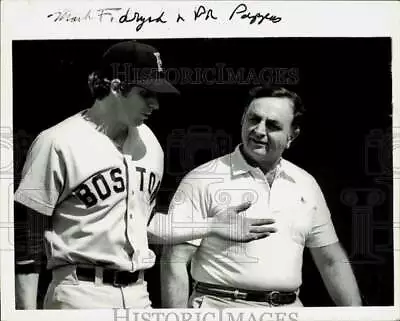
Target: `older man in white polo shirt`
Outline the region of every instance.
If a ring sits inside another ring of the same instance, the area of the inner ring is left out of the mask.
[[[300,132],[300,120],[304,110],[299,96],[283,88],[267,88],[257,87],[250,92],[250,99],[243,116],[241,133],[242,143],[231,153],[211,161],[195,169],[183,178],[170,206],[169,214],[175,225],[192,224],[194,228],[206,222],[209,218],[231,206],[239,206],[248,200],[252,205],[242,215],[254,218],[272,218],[276,232],[265,238],[245,243],[239,243],[222,239],[215,235],[164,248],[162,260],[162,299],[164,307],[179,308],[190,307],[201,308],[257,307],[280,306],[303,306],[298,296],[302,281],[303,247],[309,248],[331,297],[337,305],[362,305],[356,281],[345,253],[339,243],[324,196],[318,184],[310,174],[282,157],[282,153],[287,149]],[[193,280],[193,290],[190,297],[190,275]],[[189,273],[187,267],[191,261],[191,268]]]

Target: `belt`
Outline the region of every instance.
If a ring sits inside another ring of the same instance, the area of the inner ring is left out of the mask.
[[[126,286],[136,283],[139,278],[140,271],[131,272],[125,271],[121,271],[113,269],[109,269],[103,268],[103,277],[102,282],[105,284],[109,284],[115,286],[115,287]],[[77,266],[76,269],[76,274],[78,279],[84,281],[88,281],[95,282],[96,272],[96,268],[85,267]]]
[[[205,294],[213,295],[223,297],[227,297],[233,299],[237,299],[260,302],[266,302],[274,306],[294,303],[297,297],[296,292],[265,291],[260,291],[240,289],[236,288],[200,282],[196,282],[194,288],[199,292]]]

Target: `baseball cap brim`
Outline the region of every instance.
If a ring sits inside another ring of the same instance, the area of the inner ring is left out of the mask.
[[[175,88],[172,84],[165,79],[163,78],[158,78],[156,79],[151,79],[141,80],[137,82],[137,84],[151,91],[158,93],[163,93],[168,94],[166,93],[175,94],[180,94],[179,90]]]

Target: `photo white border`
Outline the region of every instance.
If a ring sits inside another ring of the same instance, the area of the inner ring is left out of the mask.
[[[12,40],[32,39],[74,39],[173,38],[294,37],[392,37],[392,46],[393,134],[400,140],[400,18],[400,3],[393,1],[349,1],[345,2],[325,1],[205,1],[201,2],[183,1],[145,1],[141,2],[125,1],[42,1],[2,0],[1,5],[1,119],[2,139],[8,130],[11,130],[13,121],[12,116]],[[53,311],[42,310],[32,311],[15,311],[14,304],[13,201],[13,171],[0,175],[0,220],[1,320],[88,320],[92,319],[114,321],[114,310]],[[400,211],[399,201],[400,189],[400,148],[396,145],[393,151],[394,183],[394,202],[393,206],[394,222],[394,261],[395,303],[394,307],[330,308],[311,308],[291,309],[285,312],[299,312],[299,320],[375,320],[379,321],[400,319],[400,281],[399,277]],[[168,23],[146,25],[138,32],[134,31],[136,26],[128,23],[123,25],[105,20],[101,23],[97,18],[85,22],[73,23],[64,21],[55,23],[52,19],[46,18],[48,14],[68,8],[75,14],[82,15],[90,9],[109,8],[131,8],[144,14],[156,16],[165,11]],[[252,12],[267,12],[283,18],[280,23],[264,21],[261,25],[253,24],[237,19],[228,22],[229,13],[240,3],[245,3]],[[193,21],[193,9],[201,5],[212,9],[218,21]],[[1,165],[5,161],[12,161],[12,144],[9,148],[2,146]],[[187,19],[184,23],[175,23],[178,12]],[[285,311],[282,307],[267,311]],[[181,313],[194,310],[178,310]],[[164,313],[168,310],[153,310]],[[263,311],[250,310],[257,314]]]

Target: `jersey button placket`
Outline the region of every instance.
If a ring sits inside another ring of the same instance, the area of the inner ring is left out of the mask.
[[[126,169],[127,177],[128,181],[127,200],[126,208],[127,212],[127,228],[126,226],[128,240],[134,249],[135,249],[135,245],[133,240],[131,236],[133,235],[132,232],[132,227],[134,215],[133,214],[133,209],[134,187],[135,185],[134,180],[135,178],[132,172],[132,166],[130,166],[128,156],[124,156],[124,162]]]

